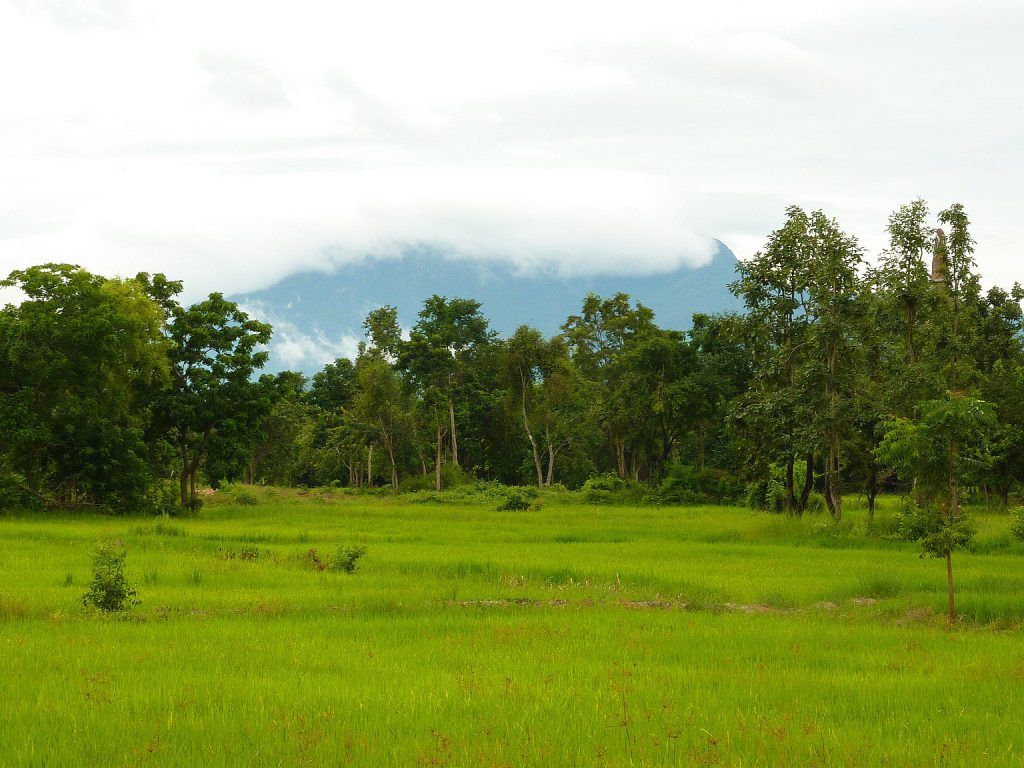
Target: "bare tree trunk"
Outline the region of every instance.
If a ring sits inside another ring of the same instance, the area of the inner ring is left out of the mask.
[[[372,466],[373,468],[373,446],[371,443],[367,448],[367,485],[372,487],[373,483]]]
[[[555,458],[557,451],[553,446],[551,439],[549,430],[545,430],[545,438],[547,449],[548,458],[547,471],[545,482],[545,486],[551,486],[553,482],[553,475],[555,463]]]
[[[827,461],[825,484],[825,498],[833,519],[838,523],[842,517],[842,502],[839,475],[839,459],[836,445],[830,448],[830,454]]]
[[[378,423],[381,429],[381,434],[384,441],[391,468],[391,480],[393,491],[398,492],[398,475],[394,452],[393,437],[386,429],[383,419],[378,416]]]
[[[436,444],[435,465],[435,488],[437,492],[441,491],[442,477],[441,479],[442,457],[442,446],[443,432],[439,423],[437,426]]]
[[[458,447],[456,429],[455,412],[453,399],[449,396],[448,401],[449,418],[450,422],[451,437],[452,459],[453,463],[459,465]]]
[[[523,383],[521,405],[524,428],[528,437],[532,450],[538,488],[544,486],[540,456],[534,436],[529,426],[526,403],[526,382],[524,378]]]

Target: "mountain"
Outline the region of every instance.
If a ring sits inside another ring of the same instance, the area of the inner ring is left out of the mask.
[[[518,273],[511,265],[451,258],[432,251],[411,252],[398,259],[376,259],[345,265],[332,273],[312,272],[293,275],[265,290],[231,297],[253,316],[274,325],[275,331],[268,370],[295,369],[311,374],[340,355],[351,355],[362,334],[361,323],[369,311],[386,304],[398,307],[401,326],[412,327],[425,298],[435,294],[476,299],[495,330],[507,337],[521,324],[533,325],[547,335],[554,335],[570,314],[579,313],[583,299],[589,291],[607,297],[621,291],[654,310],[659,326],[684,330],[690,327],[692,313],[719,313],[740,309],[741,303],[728,291],[727,284],[736,279],[737,257],[721,241],[711,262],[699,268],[684,267],[668,273],[639,276],[594,276],[560,277],[547,273],[534,275]]]

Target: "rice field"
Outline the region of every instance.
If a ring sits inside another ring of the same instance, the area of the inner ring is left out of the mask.
[[[979,514],[976,550],[955,556],[960,626],[945,626],[945,567],[891,536],[893,500],[871,522],[855,502],[839,527],[820,516],[793,518],[728,507],[671,508],[587,506],[567,497],[546,499],[542,509],[499,513],[492,504],[443,504],[312,492],[256,491],[257,505],[216,498],[195,518],[170,520],[89,516],[0,516],[0,766],[643,766],[1024,765],[1024,547],[1010,536],[1006,516]],[[128,576],[142,602],[122,615],[103,615],[80,604],[91,577],[90,552],[100,540],[124,543]],[[366,549],[352,574],[329,567],[342,546]]]

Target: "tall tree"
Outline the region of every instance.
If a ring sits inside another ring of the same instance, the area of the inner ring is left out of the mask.
[[[0,285],[18,287],[26,296],[19,306],[8,305],[0,311],[0,457],[25,479],[30,493],[64,504],[90,503],[121,509],[138,507],[154,477],[153,454],[146,438],[150,423],[152,398],[167,379],[166,343],[161,336],[161,310],[140,280],[108,280],[70,264],[48,264],[12,272]]]
[[[450,299],[436,295],[427,299],[416,323],[410,333],[410,339],[401,345],[399,365],[410,373],[423,398],[434,405],[441,399],[447,411],[448,421],[447,427],[451,459],[454,464],[459,465],[459,450],[456,407],[473,394],[466,387],[474,362],[493,337],[485,317],[481,314],[479,302],[458,298]],[[438,423],[437,434],[443,433]]]
[[[745,442],[751,463],[764,463],[765,459],[781,463],[785,468],[784,510],[795,510],[794,468],[798,456],[807,452],[797,438],[807,419],[806,400],[798,375],[809,348],[806,339],[810,315],[808,308],[808,267],[814,245],[810,217],[798,206],[790,206],[785,224],[770,235],[764,249],[737,267],[740,278],[729,286],[732,292],[743,300],[747,311],[741,329],[744,341],[752,354],[752,377],[747,391],[735,403],[730,417]],[[813,459],[806,462],[809,476],[813,466]]]
[[[861,355],[857,318],[860,283],[858,276],[862,250],[855,239],[842,231],[836,221],[817,211],[810,215],[808,234],[810,242],[807,275],[807,353],[800,374],[805,381],[806,404],[810,405],[805,443],[825,459],[824,494],[831,515],[838,521],[842,518],[841,465],[844,444],[853,431],[854,393]]]
[[[251,380],[252,374],[266,363],[267,353],[262,347],[270,341],[271,326],[251,319],[234,303],[227,300],[219,293],[213,293],[205,300],[186,308],[174,305],[168,330],[170,342],[171,385],[158,402],[160,416],[178,456],[180,497],[183,506],[195,505],[197,498],[197,475],[207,455],[211,440],[218,429],[232,432],[233,421],[241,413],[255,417],[259,408],[250,408],[264,402],[258,384]]]

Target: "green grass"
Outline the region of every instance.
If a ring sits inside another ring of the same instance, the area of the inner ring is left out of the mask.
[[[1024,551],[1002,516],[980,516],[978,547],[954,559],[962,624],[945,627],[945,566],[890,538],[892,502],[870,526],[855,502],[839,527],[822,517],[790,518],[738,509],[581,506],[546,500],[542,510],[497,513],[492,506],[411,504],[395,500],[281,492],[257,505],[210,504],[197,518],[155,521],[89,516],[0,517],[0,765],[254,765],[647,766],[680,765],[1020,765],[1024,759],[1024,599]],[[123,616],[104,617],[81,607],[80,598],[91,578],[89,553],[97,540],[122,540],[127,550],[127,572],[143,603]],[[328,560],[343,543],[367,548],[355,574],[315,569],[309,550]]]

